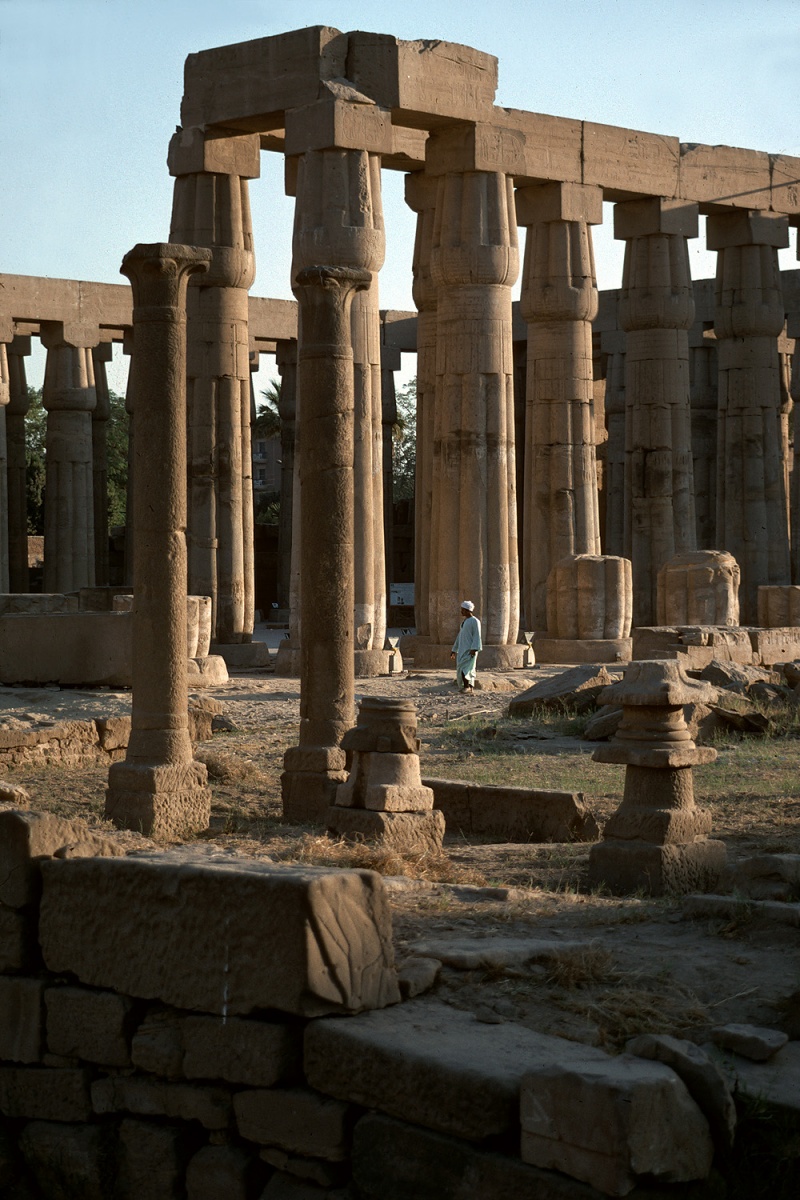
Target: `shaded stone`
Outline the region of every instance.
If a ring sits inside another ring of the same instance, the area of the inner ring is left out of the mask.
[[[186,1172],[186,1200],[218,1200],[222,1196],[227,1200],[248,1200],[252,1193],[256,1165],[252,1157],[238,1146],[205,1146],[189,1160]]]
[[[184,1128],[126,1116],[119,1125],[115,1200],[141,1200],[145,1196],[150,1200],[176,1200],[183,1195],[184,1168],[189,1151],[189,1139]]]
[[[622,707],[606,706],[590,719],[584,727],[582,737],[586,740],[594,740],[599,741],[608,739],[616,733],[623,716]]]
[[[251,1090],[238,1092],[234,1098],[234,1108],[239,1134],[247,1140],[274,1146],[292,1153],[339,1161],[347,1157],[353,1110],[350,1105],[305,1088],[282,1089],[273,1088],[268,1090]]]
[[[792,901],[797,899],[800,894],[800,854],[776,854],[755,855],[737,862],[731,867],[731,881],[736,891],[754,899],[763,900]]]
[[[91,1086],[92,1105],[95,1113],[102,1115],[121,1112],[199,1122],[204,1128],[211,1130],[227,1129],[230,1120],[231,1100],[230,1093],[223,1088],[156,1081],[143,1076],[132,1075],[97,1079]]]
[[[11,1118],[24,1117],[49,1121],[78,1122],[87,1121],[92,1113],[89,1091],[89,1073],[82,1069],[31,1067],[10,1067],[0,1066],[0,1112]]]
[[[11,973],[30,969],[37,962],[39,946],[36,937],[35,917],[29,912],[16,910],[0,905],[0,973]]]
[[[411,999],[431,989],[436,983],[442,965],[439,959],[417,955],[412,955],[398,965],[398,982],[402,999],[406,1000]]]
[[[422,782],[433,791],[435,808],[443,813],[447,828],[469,836],[492,837],[508,841],[539,842],[592,841],[599,835],[599,827],[581,793],[489,786],[428,778]]]
[[[718,1026],[712,1029],[710,1035],[715,1045],[755,1062],[764,1062],[772,1058],[788,1041],[788,1034],[776,1029],[758,1027],[748,1024],[738,1024],[732,1023],[724,1026]]]
[[[511,701],[508,710],[509,716],[529,716],[535,708],[540,707],[583,712],[594,706],[601,691],[614,683],[614,677],[602,666],[585,665],[573,668],[553,678],[536,683]]]
[[[445,818],[439,810],[427,812],[398,812],[334,807],[329,810],[327,823],[330,833],[357,841],[379,841],[381,845],[403,854],[415,854],[440,850],[445,829]]]
[[[52,1053],[110,1066],[124,1067],[130,1065],[129,1043],[133,1025],[134,1005],[129,998],[110,992],[99,992],[73,987],[52,987],[47,989],[44,999],[47,1011],[47,1046]]]
[[[659,1061],[672,1068],[681,1079],[708,1121],[713,1140],[718,1151],[726,1153],[732,1149],[736,1125],[736,1109],[732,1094],[723,1074],[703,1050],[692,1042],[666,1035],[644,1034],[630,1040],[625,1047],[626,1054]]]
[[[0,902],[13,908],[20,908],[38,899],[40,884],[39,866],[42,861],[53,856],[62,847],[78,842],[94,847],[97,854],[109,853],[110,840],[90,834],[82,820],[67,820],[45,812],[6,810],[0,812]],[[119,848],[115,846],[113,851],[119,854]]]
[[[233,1017],[199,1016],[155,1013],[140,1025],[132,1040],[131,1057],[135,1066],[162,1076],[213,1079],[264,1087],[269,1087],[285,1080],[297,1073],[301,1056],[300,1033],[288,1025],[262,1020],[254,1021]]]
[[[28,1123],[21,1132],[19,1140],[20,1149],[43,1195],[49,1200],[73,1200],[77,1195],[83,1200],[106,1200],[111,1195],[115,1177],[113,1132],[109,1127],[55,1123],[37,1119]],[[148,1193],[156,1200],[157,1193]]]
[[[40,1062],[43,1046],[43,981],[29,978],[0,976],[0,1059],[23,1063]]]
[[[658,572],[657,589],[657,619],[659,625],[702,625],[735,627],[739,625],[739,604],[738,595],[740,572],[735,559],[727,551],[697,550],[677,555],[664,564]]]

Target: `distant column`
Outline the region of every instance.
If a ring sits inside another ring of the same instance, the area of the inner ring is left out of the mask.
[[[710,550],[717,546],[716,529],[716,476],[718,380],[717,343],[712,330],[695,325],[689,333],[691,420],[697,543],[697,549]]]
[[[626,334],[620,330],[608,330],[601,333],[601,351],[607,355],[605,405],[607,428],[605,492],[606,496],[606,514],[604,547],[606,555],[621,556],[625,545],[625,453],[626,431],[625,376],[625,362]]]
[[[26,443],[25,420],[30,404],[24,359],[31,353],[31,337],[17,335],[7,347],[10,399],[6,411],[6,426],[8,465],[9,588],[12,592],[27,593],[29,588],[26,464]]]
[[[793,434],[794,459],[791,481],[791,582],[796,585],[800,584],[800,313],[791,313],[787,321],[787,334],[795,339],[795,346],[791,366],[790,391],[793,402]]]
[[[293,544],[293,515],[294,493],[297,374],[297,340],[278,341],[276,352],[276,362],[281,381],[280,395],[278,405],[280,420],[281,464],[280,489],[280,509],[278,543],[278,604],[281,609],[288,610],[291,606],[291,579]]]
[[[394,524],[393,465],[393,446],[394,430],[398,417],[395,383],[395,371],[401,369],[401,352],[396,347],[381,345],[381,390],[383,446],[382,451],[384,544],[386,568],[385,575],[385,584],[388,608],[389,591],[394,578],[394,556],[393,533]]]
[[[134,498],[136,534],[132,725],[125,761],[110,766],[105,813],[118,826],[135,829],[153,837],[176,838],[208,828],[210,801],[205,764],[194,761],[188,723],[186,612],[187,578],[186,527],[186,294],[189,274],[206,269],[212,255],[206,250],[171,244],[138,245],[125,256],[121,270],[132,282],[137,351],[134,362],[138,433]]]
[[[128,420],[128,462],[126,502],[124,569],[124,579],[126,587],[133,587],[134,544],[135,534],[133,518],[134,505],[133,496],[135,460],[134,392],[133,349],[133,329],[125,329],[123,340],[123,353],[129,357],[129,367],[125,398],[125,408]]]
[[[715,323],[719,360],[719,387],[717,477],[717,544],[735,557],[741,569],[740,615],[744,624],[756,624],[758,586],[790,582],[790,558],[782,448],[780,370],[777,341],[785,322],[777,250],[788,245],[788,219],[770,213],[741,210],[710,216],[707,223],[707,248],[718,251],[715,300]]]
[[[113,347],[111,343],[103,343],[93,349],[92,354],[97,402],[92,414],[93,469],[92,473],[95,546],[95,584],[103,587],[109,583],[109,553],[108,548],[109,536],[108,513],[108,424],[110,417],[109,391],[105,363],[112,361]]]
[[[602,193],[599,188],[554,183],[519,189],[516,194],[517,221],[528,227],[520,308],[528,327],[524,509],[525,545],[522,596],[527,628],[543,631],[547,628],[547,580],[552,567],[567,555],[600,555],[592,354],[592,321],[597,313],[598,300],[590,225],[602,223]]]
[[[8,464],[6,418],[7,407],[10,401],[10,390],[9,367],[6,344],[0,341],[0,592],[8,593],[10,589],[9,580],[9,535],[8,512],[8,483],[7,470]]]
[[[92,414],[96,404],[92,348],[65,342],[63,325],[57,322],[42,323],[41,339],[48,351],[43,390],[43,405],[47,412],[45,525],[44,542],[44,592],[64,593],[95,585]]]
[[[619,323],[626,332],[626,503],[629,513],[629,540],[623,553],[632,560],[634,626],[652,625],[656,618],[656,583],[658,570],[677,553],[694,550],[696,542],[689,386],[688,335],[695,313],[688,253],[688,239],[697,236],[698,205],[656,197],[616,204],[614,218],[615,237],[626,241],[622,288],[619,303]]]

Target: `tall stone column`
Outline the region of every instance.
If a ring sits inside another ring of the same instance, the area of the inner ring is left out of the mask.
[[[428,140],[428,171],[440,171],[430,269],[437,288],[437,340],[431,521],[430,644],[417,646],[417,664],[449,665],[449,651],[459,627],[460,601],[471,598],[483,625],[483,666],[521,666],[524,647],[517,644],[519,624],[519,589],[514,450],[514,413],[511,289],[519,264],[512,178],[502,169],[469,169],[476,152],[459,155],[453,143],[434,135]]]
[[[137,532],[134,580],[132,727],[125,760],[110,766],[105,813],[117,826],[136,829],[153,837],[175,838],[207,828],[211,802],[205,765],[194,761],[188,726],[186,627],[187,564],[186,533],[186,297],[189,275],[207,269],[212,257],[208,250],[170,244],[138,245],[126,255],[121,268],[133,288],[136,349],[134,360],[137,432],[134,502],[134,521]]]
[[[592,321],[597,313],[598,300],[590,226],[602,222],[602,193],[599,188],[555,183],[519,189],[516,195],[517,221],[528,227],[520,308],[528,327],[524,501],[525,554],[523,560],[522,604],[527,628],[541,632],[547,628],[547,581],[551,568],[565,556],[600,554],[592,357]]]
[[[791,471],[792,467],[791,420],[793,405],[791,390],[792,357],[794,346],[793,339],[788,338],[785,327],[777,341],[779,360],[779,375],[781,399],[780,407],[781,417],[781,456],[784,478],[784,489],[787,511],[787,521],[791,531]]]
[[[626,336],[622,330],[608,330],[601,333],[601,351],[607,355],[605,405],[607,432],[605,493],[606,491],[605,553],[615,556],[622,556],[625,543],[625,453],[626,433],[625,366]]]
[[[681,201],[648,198],[615,205],[614,236],[626,241],[622,288],[619,303],[619,324],[626,332],[626,556],[632,559],[634,626],[652,625],[656,617],[656,583],[658,570],[677,553],[696,549],[688,358],[688,335],[695,313],[688,253],[688,238],[697,236],[698,206]]]
[[[92,356],[97,400],[92,416],[93,467],[92,471],[95,544],[95,584],[103,587],[109,583],[109,564],[108,481],[108,455],[107,442],[110,413],[109,391],[105,363],[112,361],[113,347],[111,343],[103,343],[92,349]]]
[[[9,534],[8,511],[8,465],[6,415],[7,407],[10,401],[10,389],[9,366],[6,344],[0,340],[0,592],[8,593],[10,589],[9,578]]]
[[[413,296],[417,311],[417,393],[416,426],[415,503],[414,511],[415,529],[415,625],[418,639],[430,639],[431,517],[432,513],[434,421],[436,376],[437,292],[431,273],[431,260],[438,179],[419,172],[405,177],[405,201],[418,216],[412,266],[413,276]]]
[[[195,127],[178,131],[171,141],[168,161],[171,174],[176,176],[171,233],[173,241],[211,248],[214,260],[208,274],[194,279],[189,290],[187,368],[190,441],[188,461],[189,481],[188,544],[190,593],[212,596],[213,641],[224,658],[225,646],[251,642],[254,622],[253,519],[248,323],[248,290],[256,275],[247,181],[259,175],[260,142],[257,134],[214,138]],[[236,652],[236,662],[241,665],[243,652]]]
[[[6,412],[9,565],[9,591],[27,594],[29,587],[26,467],[26,444],[25,421],[30,405],[24,360],[31,352],[31,337],[18,335],[7,346],[10,397]]]
[[[390,588],[394,578],[394,544],[393,441],[393,433],[398,417],[394,373],[401,368],[402,353],[395,347],[381,345],[381,396],[382,418],[382,489],[385,557],[385,584],[388,609]]]
[[[734,556],[742,571],[740,603],[742,624],[757,623],[757,590],[759,585],[788,584],[791,576],[784,475],[781,457],[781,388],[777,340],[785,322],[777,250],[788,245],[788,219],[768,213],[741,210],[707,218],[707,248],[718,251],[715,300],[715,330],[718,343],[719,387],[717,474],[717,545]]]
[[[791,363],[790,392],[793,403],[793,410],[792,414],[794,459],[791,480],[791,518],[790,522],[791,540],[791,582],[796,585],[800,584],[800,313],[790,313],[787,320],[787,335],[796,339]]]
[[[95,585],[95,569],[92,416],[96,401],[92,351],[89,346],[72,344],[65,340],[64,325],[58,322],[42,322],[41,339],[48,351],[43,390],[43,405],[47,412],[46,449],[46,481],[44,551],[44,592],[63,593]]]
[[[127,587],[133,588],[134,543],[135,533],[133,518],[134,505],[133,498],[135,459],[133,340],[133,329],[125,329],[123,339],[123,353],[129,357],[129,369],[125,397],[125,408],[128,421],[128,465],[126,499],[125,547],[124,558],[124,580]]]
[[[297,388],[297,342],[293,339],[288,341],[278,341],[276,351],[276,362],[281,381],[280,395],[278,405],[280,420],[281,464],[279,533],[278,540],[278,601],[280,609],[289,610],[293,544],[293,501],[295,466],[296,396]]]
[[[710,550],[716,546],[716,469],[718,380],[717,345],[713,331],[695,325],[689,333],[691,420],[697,542],[697,549]]]

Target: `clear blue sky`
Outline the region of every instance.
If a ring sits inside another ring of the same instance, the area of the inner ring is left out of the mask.
[[[118,282],[121,257],[134,243],[167,239],[172,190],[165,163],[167,144],[179,118],[183,62],[192,51],[318,24],[466,43],[499,57],[498,104],[669,134],[689,142],[723,143],[800,156],[800,3],[796,0],[497,0],[407,0],[402,4],[268,0],[0,0],[0,272]],[[258,272],[253,294],[288,297],[292,202],[283,195],[281,163],[276,155],[262,155],[262,178],[251,185]],[[384,171],[384,191],[389,245],[380,287],[382,307],[410,308],[413,216],[402,203],[402,175]],[[599,287],[619,286],[621,250],[606,226],[595,234]],[[713,256],[703,253],[701,237],[692,252],[695,277],[713,274]],[[783,266],[797,266],[793,234],[793,249],[782,253]]]

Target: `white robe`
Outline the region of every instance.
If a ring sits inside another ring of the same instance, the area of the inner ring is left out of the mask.
[[[456,675],[459,688],[463,690],[465,686],[474,686],[476,675],[477,655],[472,652],[482,650],[481,629],[480,621],[475,616],[471,615],[463,620],[458,634],[452,648],[453,652],[456,656]]]

